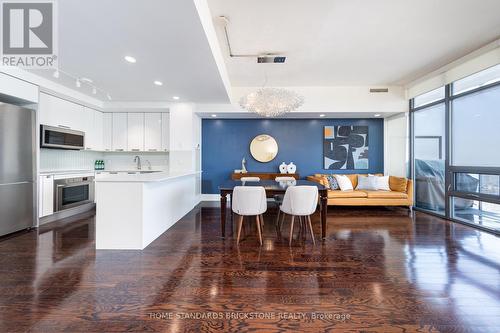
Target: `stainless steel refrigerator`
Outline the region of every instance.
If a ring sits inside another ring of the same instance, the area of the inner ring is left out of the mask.
[[[35,111],[9,104],[0,103],[0,236],[34,226],[36,219],[35,214],[36,200],[35,196],[36,190],[35,174],[36,148],[35,142],[36,126]]]

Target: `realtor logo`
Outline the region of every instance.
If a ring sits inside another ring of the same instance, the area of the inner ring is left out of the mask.
[[[56,62],[57,58],[56,53],[56,29],[55,2],[50,0],[44,1],[35,1],[30,2],[8,1],[2,1],[1,7],[2,11],[1,15],[2,19],[2,65],[7,66],[13,66],[33,68],[57,68]]]

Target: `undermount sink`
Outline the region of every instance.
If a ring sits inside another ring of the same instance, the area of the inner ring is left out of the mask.
[[[151,171],[136,170],[138,171],[129,171],[128,174],[147,174],[160,172],[162,171],[155,171],[149,170]]]

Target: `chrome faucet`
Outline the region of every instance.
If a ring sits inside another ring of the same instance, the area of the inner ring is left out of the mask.
[[[134,158],[134,162],[138,163],[137,164],[137,169],[140,170],[141,170],[141,160],[139,156],[135,156]]]

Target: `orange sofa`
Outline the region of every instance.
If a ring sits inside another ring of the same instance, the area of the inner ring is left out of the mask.
[[[413,204],[413,182],[410,178],[406,180],[406,189],[404,192],[395,190],[387,191],[379,190],[375,191],[363,190],[356,190],[358,179],[358,174],[346,174],[350,179],[354,189],[350,191],[332,190],[328,190],[328,205],[341,206],[406,206],[411,208]],[[317,182],[325,186],[328,186],[327,174],[314,174],[316,175],[306,177],[308,180]],[[359,176],[368,176],[360,174]]]

